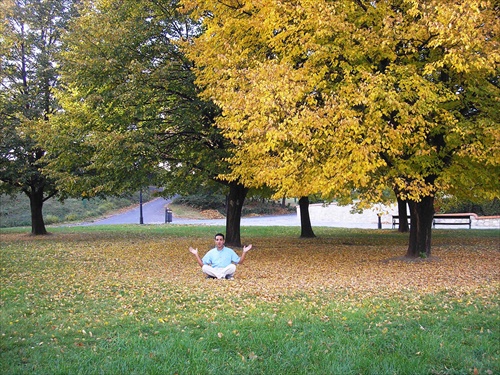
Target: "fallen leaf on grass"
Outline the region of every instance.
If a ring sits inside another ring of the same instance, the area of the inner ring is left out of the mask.
[[[248,355],[249,360],[254,360],[258,359],[258,356],[254,354],[256,353],[252,352]]]
[[[207,249],[212,245],[203,239],[181,238],[171,242],[159,237],[147,238],[138,234],[101,233],[97,235],[75,233],[52,236],[48,239],[6,234],[2,239],[2,247],[11,250],[3,252],[4,271],[0,280],[2,288],[11,288],[15,299],[31,295],[39,301],[45,301],[44,309],[61,308],[72,312],[67,319],[75,321],[83,314],[90,314],[101,319],[102,311],[81,311],[85,301],[106,301],[107,315],[141,319],[146,311],[156,314],[155,321],[175,324],[182,319],[182,311],[186,309],[196,311],[199,317],[208,321],[226,308],[238,311],[242,319],[260,302],[278,304],[290,296],[315,309],[321,314],[321,302],[333,297],[337,302],[361,303],[374,298],[397,297],[404,300],[410,291],[412,299],[407,301],[409,315],[419,311],[419,295],[444,292],[449,299],[443,299],[441,308],[445,309],[454,301],[468,302],[471,295],[488,298],[498,293],[500,261],[498,242],[488,238],[447,238],[446,243],[436,240],[431,259],[412,262],[400,257],[405,250],[399,237],[390,238],[364,237],[351,240],[331,238],[321,238],[301,241],[298,245],[296,238],[252,238],[252,244],[260,250],[249,253],[244,265],[238,265],[234,283],[211,283],[203,278],[203,274],[186,249],[190,246]],[[308,260],[304,264],[305,252]],[[50,326],[60,327],[59,323]]]

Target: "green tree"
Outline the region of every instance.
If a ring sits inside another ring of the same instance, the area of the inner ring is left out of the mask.
[[[60,48],[60,36],[73,12],[73,1],[65,0],[38,1],[34,0],[2,0],[0,7],[1,20],[0,53],[0,181],[0,193],[12,194],[21,191],[29,197],[31,210],[32,235],[47,234],[42,212],[44,202],[57,194],[57,190],[52,179],[48,178],[43,172],[44,164],[41,160],[46,152],[38,144],[37,130],[58,107],[52,91],[58,84],[57,67],[57,54]]]
[[[199,99],[191,62],[180,50],[179,43],[190,39],[200,31],[199,26],[178,11],[177,1],[86,1],[66,36],[61,70],[63,87],[58,94],[63,110],[54,117],[43,133],[44,145],[52,156],[46,169],[65,193],[76,196],[112,195],[134,190],[149,183],[165,187],[164,195],[193,193],[209,185],[217,186],[228,195],[226,238],[228,244],[241,246],[240,231],[241,209],[248,190],[237,181],[228,182],[219,178],[219,174],[229,172],[229,166],[225,158],[230,157],[231,145],[214,126],[214,120],[220,111],[213,103]]]
[[[431,235],[434,195],[443,193],[475,199],[498,196],[500,190],[499,105],[499,43],[498,2],[443,0],[330,1],[322,0],[277,1],[273,0],[251,1],[184,0],[186,7],[197,11],[204,24],[204,32],[189,48],[189,55],[196,63],[197,82],[204,88],[203,97],[213,99],[223,111],[216,123],[236,147],[232,161],[233,171],[225,178],[241,180],[248,186],[268,185],[277,191],[277,195],[305,196],[318,192],[326,198],[344,198],[354,189],[365,202],[381,202],[388,188],[396,192],[399,200],[409,202],[411,224],[407,256],[431,255]]]

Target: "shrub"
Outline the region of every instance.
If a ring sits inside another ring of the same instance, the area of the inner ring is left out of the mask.
[[[439,202],[440,212],[447,213],[462,213],[467,212],[474,213],[480,216],[495,216],[500,215],[500,200],[496,199],[479,203],[475,203],[468,201],[459,201],[451,196],[447,198],[442,198]]]
[[[225,202],[226,198],[221,194],[198,194],[186,196],[178,197],[174,200],[176,204],[182,204],[201,210],[208,210],[210,209],[219,211],[221,214],[225,215]],[[283,209],[280,203],[273,200],[265,199],[258,199],[254,197],[246,199],[242,211],[242,216],[246,216],[254,214],[257,215],[264,215],[281,214],[291,212],[295,212],[295,207],[291,207],[289,203]]]
[[[65,216],[65,221],[75,221],[79,220],[79,216],[78,215],[74,213],[71,213]]]
[[[103,214],[116,208],[116,206],[111,202],[104,202],[97,207],[97,212],[100,212],[98,213]]]
[[[60,222],[60,218],[58,216],[50,214],[44,216],[44,223],[48,225],[53,224]]]
[[[224,211],[225,203],[226,198],[221,194],[213,194],[210,193],[206,194],[197,194],[186,196],[177,197],[174,202],[177,204],[182,204],[202,210],[212,209]]]

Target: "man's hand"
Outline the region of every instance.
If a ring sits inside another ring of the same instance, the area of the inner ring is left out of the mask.
[[[243,248],[243,252],[245,253],[249,251],[252,247],[252,244],[247,245],[249,246],[244,246]]]
[[[199,255],[198,254],[198,249],[197,249],[190,247],[189,248],[189,252],[192,253],[195,257],[200,267],[203,267],[203,263]]]

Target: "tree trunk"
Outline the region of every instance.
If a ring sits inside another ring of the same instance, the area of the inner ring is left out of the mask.
[[[43,188],[31,188],[30,190],[25,192],[28,196],[30,200],[31,216],[31,224],[32,228],[31,235],[46,235],[47,231],[45,227],[42,210],[43,206],[44,200]]]
[[[420,202],[409,201],[410,213],[411,220],[409,242],[408,250],[406,256],[414,258],[419,257],[429,257],[431,254],[431,240],[432,224],[434,212],[434,197],[428,197],[430,196],[422,198]]]
[[[229,246],[241,247],[241,237],[240,233],[241,215],[243,204],[248,190],[249,189],[238,183],[232,182],[229,186],[230,188],[226,208],[226,244]]]
[[[397,198],[398,208],[399,224],[398,231],[401,232],[405,233],[409,231],[408,221],[407,206],[407,201],[403,200],[398,197]]]
[[[312,238],[316,237],[313,231],[310,219],[309,210],[308,211],[309,205],[309,200],[307,196],[299,198],[299,203],[301,223],[301,233],[300,238]]]

